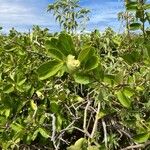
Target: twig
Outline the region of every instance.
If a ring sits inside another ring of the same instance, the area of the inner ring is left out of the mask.
[[[55,135],[56,129],[55,122],[56,124],[56,119],[54,115],[55,114],[51,114],[52,120],[52,133],[51,140],[55,140]]]
[[[88,129],[90,125],[90,123],[93,117],[93,114],[92,111],[88,120],[87,127],[86,128]]]
[[[70,128],[75,122],[75,120],[73,120],[67,127],[62,130],[61,131],[61,132],[58,137],[59,138],[61,138],[65,131],[70,130],[68,129],[72,129]]]
[[[87,130],[86,126],[87,116],[87,111],[90,105],[90,101],[89,100],[85,108],[84,115],[84,116],[83,129],[86,130]]]
[[[138,148],[144,148],[149,145],[150,145],[150,141],[147,142],[143,144],[139,144],[131,146],[129,146],[125,148],[121,149],[122,150],[128,150]]]
[[[107,135],[106,124],[104,120],[105,119],[102,119],[102,123],[104,134],[104,139],[106,150],[107,148]]]
[[[65,106],[69,112],[71,116],[73,116],[75,119],[75,116],[71,111],[69,107],[65,104]]]
[[[51,113],[52,121],[52,132],[51,141],[52,141],[55,148],[55,150],[58,150],[59,144],[57,146],[56,143],[55,139],[56,127],[56,118],[53,113],[52,115]]]
[[[66,144],[69,145],[70,143],[65,140],[61,137],[62,138],[58,138]]]
[[[73,106],[70,106],[75,108],[75,110],[77,110],[83,105],[87,103],[86,101],[82,102],[83,103],[79,102],[78,102],[72,105]],[[82,103],[81,104],[75,107],[75,105],[80,104],[78,103]]]
[[[83,130],[77,127],[73,127],[72,129],[75,129],[85,134],[90,138],[91,135],[90,134],[87,130]]]
[[[98,104],[97,114],[96,112],[95,121],[93,127],[93,129],[90,137],[93,138],[94,135],[97,128],[97,124],[99,119],[98,116],[100,109],[100,101]]]

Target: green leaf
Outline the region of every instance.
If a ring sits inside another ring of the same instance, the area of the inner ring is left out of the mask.
[[[55,40],[50,39],[52,40],[50,41],[46,41],[46,49],[48,50],[48,54],[53,58],[59,60],[63,60],[65,57],[61,51],[57,48],[55,44],[51,43]]]
[[[57,113],[56,118],[57,118],[56,121],[56,127],[58,132],[62,130],[63,118],[61,115],[62,114]]]
[[[86,139],[85,138],[81,138],[79,139],[75,142],[75,146],[82,147],[82,146],[86,141]]]
[[[64,60],[65,58],[65,56],[57,49],[48,49],[48,54],[53,58],[59,60]]]
[[[82,84],[89,84],[90,82],[90,77],[89,76],[82,73],[78,73],[74,75],[75,82]]]
[[[37,130],[33,133],[32,138],[33,142],[36,138],[39,132],[39,130]]]
[[[104,83],[112,85],[114,84],[115,76],[110,74],[105,74],[104,77]]]
[[[132,11],[136,11],[137,9],[137,2],[130,2],[127,4],[126,5],[127,10]]]
[[[10,115],[11,110],[9,109],[5,109],[5,115],[7,119]]]
[[[52,101],[50,104],[50,110],[54,113],[58,113],[59,111],[59,106],[57,102]]]
[[[113,80],[115,80],[115,84],[122,84],[124,77],[124,72],[121,71],[119,72],[115,75],[115,79]]]
[[[102,81],[104,78],[104,71],[102,67],[102,66],[99,65],[98,67],[91,71],[93,71],[93,74],[97,80]]]
[[[150,44],[145,44],[146,49],[148,57],[150,58]]]
[[[30,103],[31,107],[33,110],[37,110],[37,107],[36,102],[35,104],[33,100],[31,100]]]
[[[18,81],[17,85],[20,86],[24,84],[26,80],[26,78],[24,79],[20,79],[22,80]]]
[[[87,47],[83,48],[79,54],[78,59],[81,63],[82,62],[84,61],[85,62],[90,59],[90,57],[94,55],[95,51],[96,50],[92,47]]]
[[[38,129],[40,134],[45,138],[49,138],[50,137],[46,130],[42,128],[40,128]]]
[[[141,29],[141,24],[139,23],[131,23],[129,26],[130,30],[137,30]]]
[[[131,65],[136,62],[139,62],[141,57],[139,53],[140,52],[138,52],[134,50],[135,51],[133,51],[129,53],[124,54],[122,57],[129,65]]]
[[[147,141],[148,141],[150,134],[148,133],[141,133],[143,134],[139,134],[135,136],[133,137],[135,138],[133,138],[135,142],[139,143],[143,143]]]
[[[52,37],[51,38],[51,39],[46,41],[46,43],[45,43],[47,48],[49,49],[51,48],[54,49],[52,48],[57,49],[58,49],[58,46],[59,42],[58,38]]]
[[[3,91],[4,93],[8,94],[14,91],[14,86],[11,84],[7,84],[9,85],[4,86]]]
[[[92,70],[98,67],[99,63],[99,58],[96,56],[91,56],[90,60],[89,58],[85,65],[85,70],[88,71]]]
[[[87,148],[87,142],[85,138],[81,138],[77,140],[74,145],[71,146],[66,149],[68,150],[86,150]]]
[[[124,107],[129,108],[130,108],[131,102],[129,98],[125,96],[125,94],[121,91],[117,91],[119,92],[116,92],[117,97],[119,101]]]
[[[59,48],[64,55],[67,56],[70,54],[75,55],[75,48],[73,43],[72,38],[71,36],[65,33],[61,33],[59,36]]]
[[[150,4],[144,4],[143,8],[146,10],[149,10],[150,8]]]
[[[129,98],[133,96],[135,93],[135,91],[129,87],[124,87],[123,92],[125,96]]]
[[[23,130],[24,128],[22,125],[17,123],[13,123],[12,125],[11,123],[11,127],[14,131],[19,132]]]
[[[49,78],[50,77],[54,75],[62,68],[63,64],[64,63],[60,62],[52,60],[53,61],[49,61],[43,64],[38,68],[37,72],[40,80],[44,80]]]
[[[146,12],[146,14],[145,12],[146,18],[150,25],[150,12]],[[150,32],[149,30],[146,31],[149,31]],[[149,35],[150,35],[150,34],[149,33]]]
[[[43,100],[44,98],[44,96],[40,91],[36,91],[37,96],[41,99]]]
[[[39,124],[43,124],[45,120],[47,117],[44,113],[40,118],[38,122]]]

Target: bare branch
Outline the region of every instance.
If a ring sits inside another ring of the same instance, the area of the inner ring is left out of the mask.
[[[88,130],[86,128],[87,116],[87,111],[90,105],[90,101],[89,100],[85,108],[84,115],[84,116],[83,129],[86,130]]]
[[[98,104],[97,114],[96,112],[95,121],[93,127],[92,134],[91,132],[91,137],[92,139],[94,135],[96,130],[97,130],[97,126],[98,120],[99,120],[98,115],[100,111],[100,101]]]
[[[104,134],[104,139],[106,150],[107,148],[107,135],[106,124],[104,120],[105,119],[102,119],[102,123]]]
[[[149,145],[150,145],[150,141],[147,142],[143,144],[139,144],[131,146],[129,146],[125,148],[121,149],[122,150],[128,150],[138,148],[144,148]]]

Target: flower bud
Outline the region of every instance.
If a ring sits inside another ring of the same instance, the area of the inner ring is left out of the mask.
[[[66,61],[67,67],[69,70],[70,71],[74,71],[78,68],[80,67],[80,61],[75,59],[75,56],[71,55],[68,55],[67,58],[67,63]]]

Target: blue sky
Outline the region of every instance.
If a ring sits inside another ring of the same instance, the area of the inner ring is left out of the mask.
[[[19,31],[23,31],[27,32],[28,30],[32,28],[32,25],[40,25],[41,27],[45,27],[49,28],[51,32],[57,31],[60,29],[58,23],[56,23],[54,18],[51,13],[49,13],[46,11],[48,4],[53,2],[53,0],[0,0],[0,26],[2,26],[4,32],[9,32],[7,31],[13,27],[14,27]],[[109,26],[116,30],[117,31],[119,31],[120,27],[120,22],[117,21],[117,14],[118,12],[123,10],[123,6],[122,4],[123,0],[80,0],[81,6],[91,9],[90,20],[87,27],[87,31],[90,31],[95,29],[96,28],[102,31],[108,26]]]

